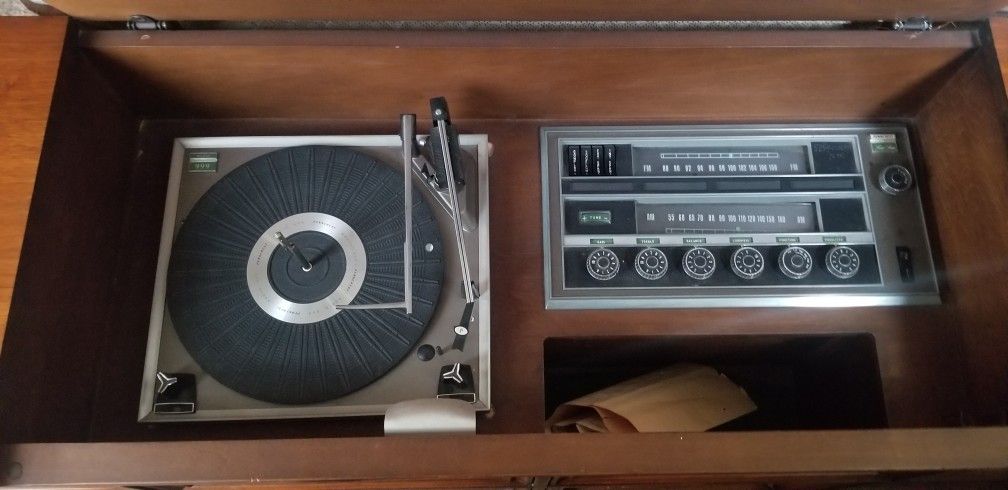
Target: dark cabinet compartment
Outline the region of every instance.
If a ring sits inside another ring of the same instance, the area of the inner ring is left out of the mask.
[[[544,341],[545,408],[547,417],[560,404],[630,378],[681,362],[687,362],[711,366],[745,389],[759,409],[713,430],[742,430],[861,429],[886,427],[886,415],[874,338],[869,334],[844,334],[840,335],[762,335],[551,338]]]

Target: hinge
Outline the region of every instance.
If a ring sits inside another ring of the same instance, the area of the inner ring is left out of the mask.
[[[913,17],[905,19],[897,20],[892,23],[892,29],[896,31],[909,31],[918,32],[929,31],[933,29],[933,24],[930,18],[924,17]]]
[[[127,20],[126,25],[129,30],[168,30],[169,28],[168,23],[164,21],[159,21],[151,17],[143,15],[133,15]]]
[[[555,484],[557,478],[546,476],[535,476],[530,480],[528,487],[529,490],[546,490]]]

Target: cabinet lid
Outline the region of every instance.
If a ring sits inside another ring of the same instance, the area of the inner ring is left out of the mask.
[[[47,0],[50,5],[73,17],[89,20],[126,20],[132,15],[144,15],[160,20],[254,21],[259,20],[335,20],[356,21],[435,20],[546,21],[627,20],[837,20],[872,21],[926,17],[933,20],[976,20],[988,17],[1000,8],[1008,4],[1008,0],[631,0],[310,0],[144,0]]]

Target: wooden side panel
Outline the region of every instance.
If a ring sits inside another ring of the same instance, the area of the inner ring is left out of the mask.
[[[129,0],[48,0],[50,4],[74,17],[95,20],[124,20],[136,13],[166,20],[281,20],[285,19],[388,20],[680,20],[820,19],[829,20],[845,19],[860,20],[897,19],[922,15],[941,20],[963,20],[984,18],[1003,4],[995,0],[901,0],[867,1],[808,0],[798,2],[783,0],[767,0],[756,2],[741,0],[641,0],[629,2],[616,2],[608,0],[440,0],[418,3],[408,0],[344,0],[336,2],[324,0],[300,0],[279,2],[268,0],[213,2],[194,0],[147,0],[141,5]]]
[[[931,230],[932,238],[936,240],[945,262],[946,302],[955,306],[954,322],[961,334],[965,355],[967,384],[975,405],[965,422],[980,424],[1005,424],[1008,420],[1008,334],[1004,312],[1008,289],[1008,225],[1008,143],[1006,139],[1008,111],[1002,82],[993,68],[993,53],[981,52],[962,68],[919,114],[918,127],[926,161],[925,185],[931,197],[931,217],[938,226]]]
[[[116,301],[108,296],[114,270],[124,202],[125,184],[130,180],[137,125],[135,119],[74,45],[72,35],[65,46],[53,95],[51,111],[40,158],[36,150],[32,153],[38,164],[35,189],[30,207],[0,365],[0,435],[6,441],[26,439],[52,441],[87,440],[89,429],[89,414],[94,406],[95,373],[107,354],[103,350],[108,325],[106,312]]]
[[[67,23],[66,18],[26,18],[0,17],[0,147],[5,152],[0,165],[0,345],[2,345],[22,242],[41,149]]]

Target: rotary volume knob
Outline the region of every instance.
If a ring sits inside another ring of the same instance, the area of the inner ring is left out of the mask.
[[[683,256],[682,265],[684,272],[690,277],[697,280],[704,280],[712,276],[716,268],[715,257],[708,249],[701,247],[696,247],[691,249]]]
[[[647,248],[642,250],[636,255],[634,264],[637,272],[642,278],[649,280],[657,280],[665,276],[668,270],[668,262],[665,253],[655,248]]]
[[[586,263],[587,270],[590,276],[597,280],[606,281],[613,279],[619,271],[620,265],[618,257],[612,250],[605,248],[598,248],[591,252],[587,258]]]
[[[837,246],[830,249],[826,256],[826,265],[827,269],[831,274],[840,279],[848,279],[855,276],[858,272],[860,264],[859,256],[853,248],[846,246]]]
[[[752,247],[742,247],[735,251],[731,257],[731,267],[733,271],[737,275],[743,279],[750,280],[756,278],[763,272],[764,266],[764,259],[762,254],[756,249]]]
[[[813,265],[813,260],[809,252],[802,247],[794,246],[789,246],[779,254],[778,264],[782,273],[786,276],[792,279],[802,279],[806,277],[811,273]]]

